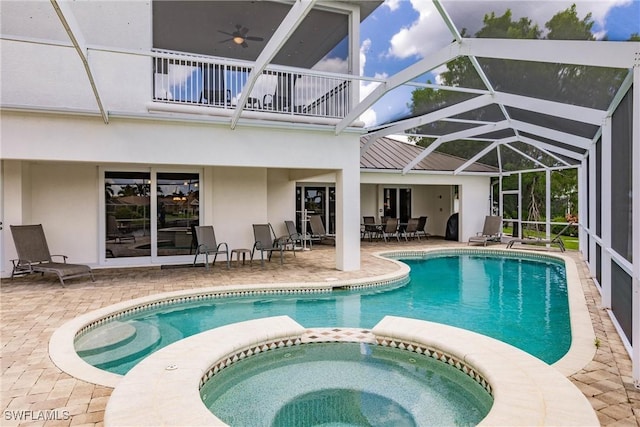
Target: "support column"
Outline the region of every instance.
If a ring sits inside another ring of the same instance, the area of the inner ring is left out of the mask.
[[[546,240],[551,240],[551,220],[552,222],[551,213],[551,171],[547,168],[545,171],[545,215],[546,219],[545,230],[546,228],[545,236]],[[547,245],[548,248],[552,245]]]
[[[632,270],[632,330],[631,334],[632,338],[632,374],[635,387],[640,389],[640,268],[640,64],[637,59],[634,69],[633,85],[632,144],[632,253],[633,257]]]
[[[596,277],[596,242],[595,238],[596,234],[596,222],[597,218],[596,205],[596,169],[597,165],[596,158],[596,151],[595,144],[592,144],[589,149],[588,159],[589,167],[588,210],[589,208],[588,225],[590,238],[589,245],[589,254],[588,265],[592,277]]]
[[[25,170],[25,162],[14,160],[2,160],[0,167],[0,192],[1,200],[0,207],[2,211],[0,215],[3,224],[0,233],[0,277],[10,277],[12,269],[11,259],[16,259],[17,255],[11,234],[10,225],[22,225],[30,221],[28,217],[30,209],[29,204],[23,197],[23,187],[27,184],[24,182]]]
[[[357,163],[354,167],[347,168],[337,171],[336,176],[336,269],[344,271],[352,271],[360,269],[360,190],[359,167]]]
[[[611,308],[612,299],[611,295],[612,287],[611,277],[612,265],[611,248],[612,244],[611,229],[611,219],[612,203],[611,192],[615,190],[612,187],[612,134],[611,129],[612,125],[612,121],[611,117],[607,117],[604,121],[602,128],[601,171],[601,198],[600,202],[602,207],[601,212],[601,237],[602,241],[601,262],[601,289],[602,307]]]
[[[588,259],[588,247],[587,243],[588,235],[584,228],[588,226],[589,211],[588,210],[587,196],[588,192],[587,179],[587,160],[583,159],[580,167],[577,168],[578,172],[578,215],[579,225],[578,229],[579,237],[579,251],[582,253],[583,259]]]

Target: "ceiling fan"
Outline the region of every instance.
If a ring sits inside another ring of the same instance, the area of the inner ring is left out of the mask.
[[[247,36],[249,29],[239,24],[236,25],[236,30],[231,33],[219,30],[217,31],[223,34],[230,36],[230,38],[222,41],[219,43],[224,43],[230,41],[236,44],[240,45],[244,48],[248,47],[247,41],[262,41],[265,39],[261,37]]]

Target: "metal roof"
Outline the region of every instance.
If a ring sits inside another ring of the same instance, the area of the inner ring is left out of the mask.
[[[388,137],[384,137],[376,140],[366,152],[361,157],[360,165],[361,169],[378,170],[396,170],[401,171],[413,159],[419,156],[426,148],[409,143],[402,142]],[[464,165],[466,159],[439,152],[435,152],[423,159],[412,168],[416,171],[443,171],[452,172]],[[481,172],[493,175],[497,175],[500,169],[476,162],[466,168],[466,172]],[[361,140],[361,148],[366,143],[367,139],[364,136]]]

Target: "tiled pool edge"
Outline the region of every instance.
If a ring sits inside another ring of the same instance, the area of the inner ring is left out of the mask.
[[[475,376],[491,386],[494,396],[494,404],[490,412],[480,425],[572,425],[595,426],[600,424],[587,398],[570,381],[555,369],[528,354],[509,345],[485,336],[450,326],[419,320],[387,316],[371,330],[378,344],[401,347],[432,348],[444,356],[447,363],[458,360],[473,370]],[[227,363],[228,358],[239,358],[244,349],[260,347],[296,345],[306,330],[286,315],[231,324],[195,335],[172,344],[146,358],[131,370],[113,392],[106,408],[104,422],[106,427],[137,425],[193,426],[225,425],[204,406],[199,394],[200,386],[216,364]],[[211,346],[212,341],[220,345]]]

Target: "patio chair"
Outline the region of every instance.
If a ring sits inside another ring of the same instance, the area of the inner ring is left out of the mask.
[[[193,264],[195,267],[198,256],[201,254],[205,254],[205,266],[208,270],[209,266],[208,256],[212,254],[215,255],[211,266],[215,266],[215,262],[218,255],[224,254],[226,257],[227,268],[230,268],[230,256],[228,246],[226,242],[217,243],[213,226],[196,226],[192,226],[192,231],[195,236],[197,246]]]
[[[468,241],[468,245],[472,243],[482,243],[484,247],[491,242],[498,243],[501,241],[502,229],[502,216],[486,216],[482,232],[478,232],[476,236],[470,237]]]
[[[387,237],[395,237],[399,243],[400,230],[399,229],[399,222],[398,218],[387,218],[387,219],[382,229],[382,235],[386,243],[387,241]],[[405,240],[407,240],[406,235],[405,236]]]
[[[372,241],[372,238],[375,238],[379,236],[381,232],[381,226],[375,223],[375,217],[371,216],[363,216],[363,223],[362,236],[363,240],[368,234],[369,238],[369,241]]]
[[[107,215],[107,240],[109,241],[113,240],[116,243],[121,243],[125,240],[132,240],[135,244],[136,240],[134,233],[128,233],[124,232],[118,228],[117,223],[117,218],[113,215]]]
[[[254,238],[255,241],[251,253],[251,259],[253,259],[254,253],[256,250],[260,250],[261,258],[261,265],[264,269],[264,252],[268,252],[268,259],[270,262],[273,251],[280,251],[280,264],[283,265],[283,257],[284,245],[276,236],[270,223],[266,224],[253,224]]]
[[[67,255],[51,255],[47,243],[43,228],[41,224],[36,225],[11,225],[10,227],[16,249],[18,256],[18,260],[12,260],[13,268],[11,278],[17,275],[21,275],[33,273],[53,273],[57,275],[63,287],[65,284],[64,280],[79,277],[86,276],[90,276],[92,281],[95,281],[91,268],[86,265],[66,263]],[[52,257],[62,257],[63,262],[54,262]]]
[[[322,219],[321,215],[308,215],[309,220],[309,224],[311,229],[311,236],[321,242],[326,241],[335,245],[335,235],[327,234]]]
[[[294,221],[290,220],[285,220],[285,225],[287,230],[288,236],[283,236],[283,238],[291,243],[293,247],[294,255],[295,256],[296,245],[299,244],[299,248],[304,246],[304,241],[309,241],[311,247],[311,237],[308,233],[304,236],[303,233],[298,232],[296,227]]]
[[[569,222],[556,236],[550,239],[546,239],[534,237],[522,238],[515,238],[510,240],[507,244],[507,248],[512,248],[513,244],[516,243],[536,245],[551,245],[555,244],[563,253],[566,249],[564,243],[561,237],[569,228],[575,224],[574,222]]]
[[[427,240],[429,237],[429,235],[426,230],[427,221],[428,217],[426,216],[421,216],[418,218],[418,222],[416,234],[419,238],[420,235],[424,236]]]
[[[416,239],[420,240],[420,237],[418,233],[418,228],[420,220],[417,218],[410,218],[407,223],[407,225],[404,232],[405,238],[406,239],[409,237],[414,238],[418,238]]]

